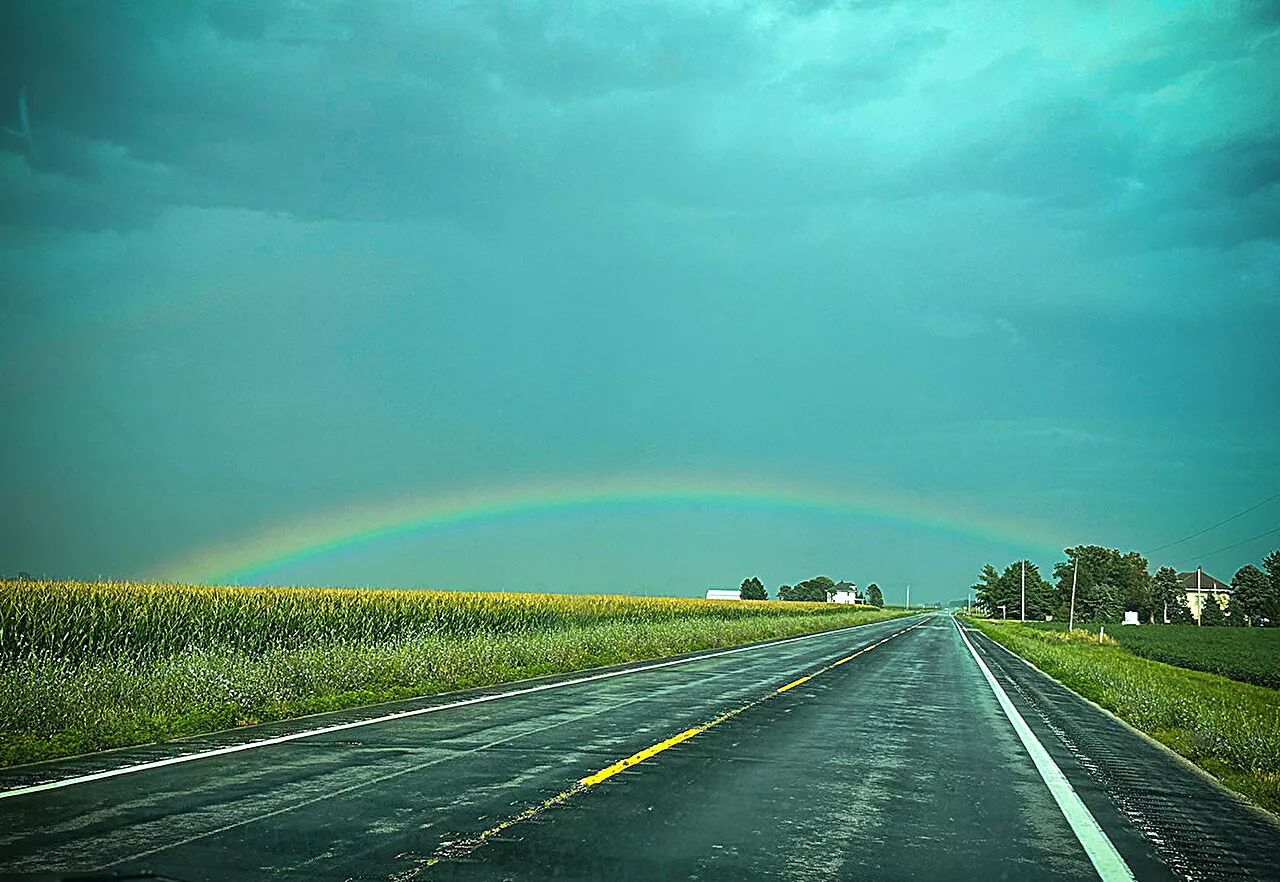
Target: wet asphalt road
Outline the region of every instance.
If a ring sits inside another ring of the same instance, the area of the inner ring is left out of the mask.
[[[539,682],[554,688],[449,708],[460,699],[500,695],[508,686],[0,773],[0,791],[404,710],[442,709],[233,753],[0,799],[0,879],[56,879],[77,871],[127,874],[147,870],[194,882],[229,879],[575,879],[600,880],[731,879],[1090,879],[1099,877],[949,616],[934,614],[655,667],[643,664],[606,671],[620,675],[555,686],[583,675]],[[1280,825],[974,632],[968,634],[984,661],[1138,879],[1280,879]],[[588,787],[576,782],[675,736],[684,739]]]

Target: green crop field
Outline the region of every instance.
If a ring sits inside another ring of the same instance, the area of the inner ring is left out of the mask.
[[[11,764],[169,738],[313,713],[628,661],[879,621],[906,614],[844,605],[636,597],[282,588],[205,587],[116,583],[13,582],[0,585],[0,764]]]
[[[1116,628],[1121,643],[1099,643],[1096,631],[1091,633],[969,618],[983,632],[1077,692],[1104,707],[1189,758],[1227,784],[1272,811],[1280,811],[1280,691],[1140,657],[1127,649],[1128,634]],[[1124,629],[1128,631],[1185,630],[1164,625]],[[1243,629],[1205,629],[1222,631],[1243,633]]]
[[[1266,628],[1197,627],[1193,625],[1171,625],[1115,628],[1113,635],[1121,646],[1137,655],[1186,668],[1217,674],[1248,683],[1280,690],[1280,629]]]
[[[1221,675],[1235,680],[1280,690],[1280,629],[1212,627],[1185,625],[1109,626],[1106,633],[1126,649],[1139,656],[1177,666]],[[1055,623],[1027,623],[1032,627],[1047,630],[1065,631],[1065,624]]]

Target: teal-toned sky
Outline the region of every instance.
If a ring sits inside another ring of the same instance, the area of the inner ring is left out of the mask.
[[[1280,490],[1280,15],[1276,3],[923,2],[649,3],[177,2],[173,4],[13,2],[0,10],[0,122],[21,134],[19,95],[24,86],[31,135],[0,134],[0,573],[154,578],[223,548],[223,563],[268,545],[281,557],[329,523],[341,534],[404,502],[631,480],[668,482],[672,502],[582,505],[472,518],[298,558],[245,575],[252,582],[696,593],[758,574],[770,588],[821,573],[929,601],[960,597],[982,564],[1029,555],[1047,569],[1057,547],[1085,541],[1145,551],[1216,522]],[[1225,578],[1280,544],[1280,532],[1212,553],[1280,525],[1280,499],[1151,559]],[[689,501],[690,491],[707,485],[789,486],[850,501],[847,509]]]

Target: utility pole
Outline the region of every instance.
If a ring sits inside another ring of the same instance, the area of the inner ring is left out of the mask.
[[[910,606],[910,588],[909,583],[907,583],[906,590],[906,608],[909,612]]]
[[[1201,579],[1202,570],[1200,564],[1197,567],[1197,596],[1198,602],[1197,625],[1202,625],[1203,609],[1204,609]]]
[[[1025,602],[1026,577],[1025,566],[1025,559],[1021,566],[1021,621],[1025,623],[1026,619]]]
[[[1073,629],[1074,617],[1074,608],[1075,602],[1078,571],[1078,559],[1077,557],[1073,571],[1072,591],[1071,595],[1069,621],[1069,633]]]

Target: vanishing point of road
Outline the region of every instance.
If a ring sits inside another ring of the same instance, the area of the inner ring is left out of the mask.
[[[147,871],[180,880],[617,880],[1140,879],[1280,879],[1280,825],[1162,748],[1096,708],[946,614],[928,614],[856,628],[477,690],[0,772],[0,879],[127,878]]]

